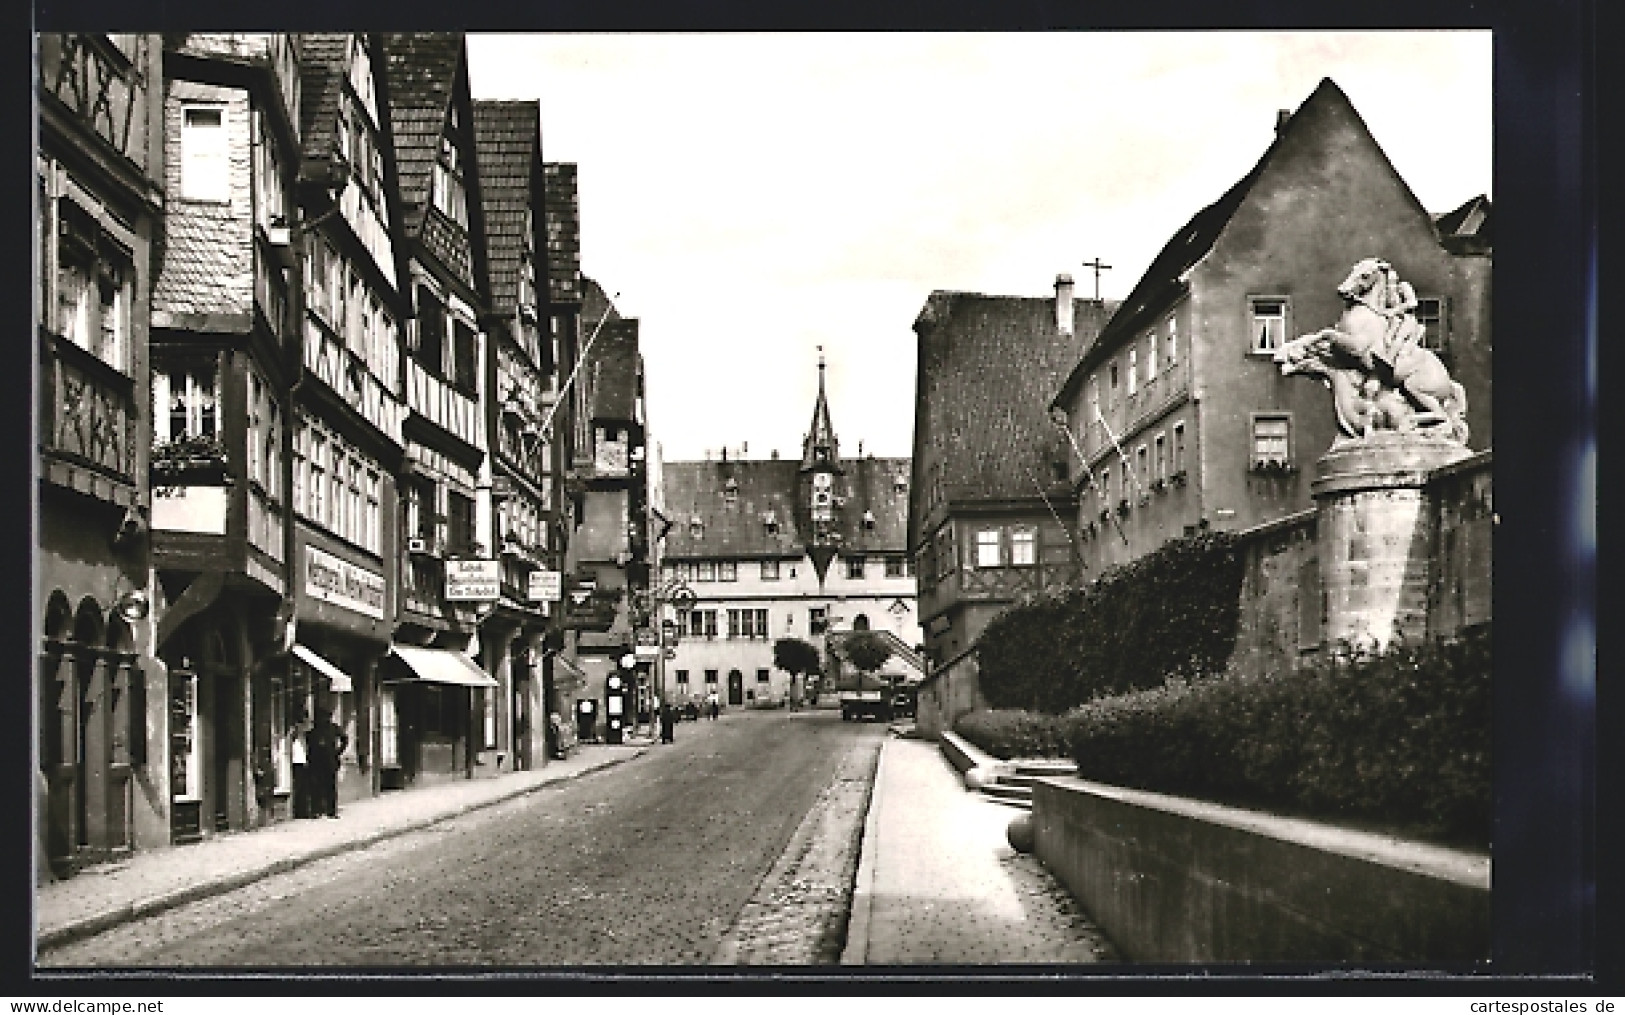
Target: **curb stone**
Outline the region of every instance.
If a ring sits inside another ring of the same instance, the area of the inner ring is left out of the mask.
[[[867,957],[873,902],[880,803],[883,791],[887,751],[883,742],[873,774],[857,870],[854,879],[852,898],[848,918],[846,942],[839,960],[841,965],[863,965]]]
[[[465,803],[443,813],[367,834],[355,839],[325,845],[289,856],[280,857],[250,870],[233,872],[68,922],[50,929],[37,931],[35,945],[36,957],[47,950],[102,933],[128,922],[149,917],[194,902],[240,889],[265,878],[285,873],[314,862],[366,848],[385,840],[403,835],[561,783],[571,781],[642,756],[649,749],[641,745],[637,751],[624,757],[610,758],[603,762],[570,774],[503,791],[489,798]]]

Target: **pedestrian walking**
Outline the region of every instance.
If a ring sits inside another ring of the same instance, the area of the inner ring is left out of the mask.
[[[709,719],[713,720],[718,719],[720,710],[720,700],[718,694],[714,691],[709,693],[707,698]]]
[[[292,799],[293,817],[298,818],[312,817],[307,767],[308,757],[306,734],[310,725],[306,716],[302,712],[297,714],[287,733],[288,747],[292,773]]]
[[[306,734],[307,770],[311,786],[311,806],[314,814],[337,818],[336,779],[342,755],[348,744],[348,737],[332,720],[329,713],[320,713],[316,722]]]
[[[662,743],[674,743],[674,735],[676,720],[676,709],[669,701],[661,704],[660,713],[661,737]]]

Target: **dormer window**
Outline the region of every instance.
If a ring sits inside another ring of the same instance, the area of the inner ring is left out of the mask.
[[[863,517],[863,525],[865,529],[871,531],[875,529],[876,523],[876,518],[871,511],[865,510]]]
[[[699,538],[703,537],[704,526],[703,519],[698,515],[693,515],[690,520],[689,524],[690,534],[693,538]]]
[[[778,533],[778,522],[775,512],[769,511],[763,514],[762,519],[766,533],[771,535]]]
[[[729,477],[726,481],[724,487],[724,498],[726,503],[731,506],[737,503],[738,497],[738,484],[737,479],[733,477]]]

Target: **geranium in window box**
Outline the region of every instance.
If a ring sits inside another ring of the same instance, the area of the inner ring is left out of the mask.
[[[1298,470],[1296,465],[1284,459],[1261,459],[1254,462],[1252,466],[1252,471],[1263,476],[1282,477],[1296,473]]]
[[[153,447],[149,466],[153,475],[173,483],[178,480],[200,481],[223,478],[226,467],[226,455],[222,442],[214,436],[186,436],[161,443]]]

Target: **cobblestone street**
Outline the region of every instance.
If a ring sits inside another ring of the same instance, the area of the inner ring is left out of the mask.
[[[831,962],[837,953],[863,807],[884,727],[849,723],[825,713],[741,714],[679,726],[677,742],[613,769],[521,797],[366,849],[333,858],[46,953],[39,960],[43,968],[110,965],[268,967],[574,966],[600,964],[705,964],[729,950],[744,962]],[[797,942],[794,954],[763,942],[780,936]]]

